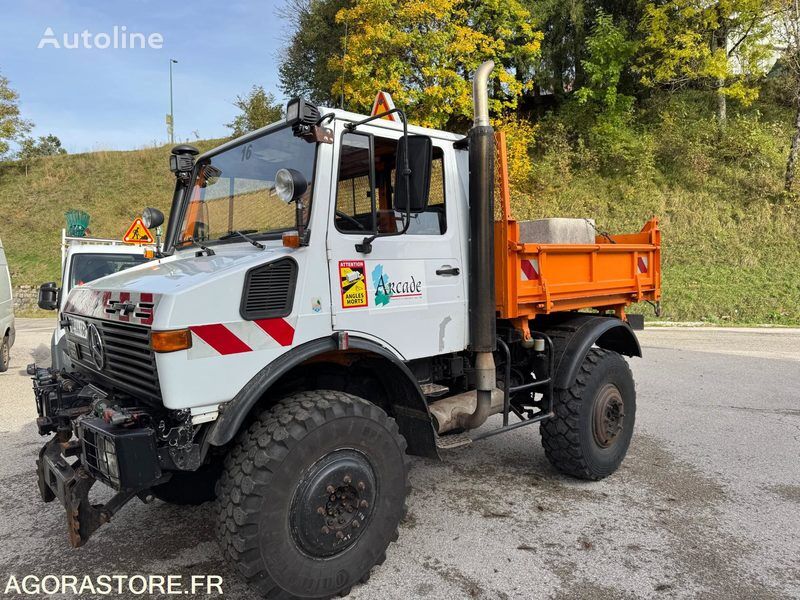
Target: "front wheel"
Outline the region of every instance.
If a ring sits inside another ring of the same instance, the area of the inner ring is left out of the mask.
[[[617,353],[601,349],[591,349],[585,358],[574,382],[566,389],[554,390],[554,416],[542,422],[540,431],[546,456],[556,468],[566,474],[589,480],[599,480],[615,472],[624,458],[630,443],[634,427],[636,403],[635,387],[631,372],[625,360]]]
[[[383,563],[387,546],[397,538],[397,528],[403,515],[407,490],[406,444],[393,419],[377,406],[358,397],[338,391],[311,391],[294,394],[261,414],[230,451],[217,487],[218,536],[222,547],[252,586],[266,598],[327,598],[348,593],[353,585],[367,579],[373,565]]]

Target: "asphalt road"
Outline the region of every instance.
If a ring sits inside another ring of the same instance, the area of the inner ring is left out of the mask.
[[[548,465],[534,427],[491,438],[464,449],[451,451],[441,463],[414,458],[409,513],[384,565],[375,569],[368,584],[354,589],[351,599],[554,598],[800,598],[800,330],[651,329],[641,334],[646,358],[631,361],[639,390],[636,430],[627,460],[614,476],[593,484],[562,477]],[[226,598],[249,599],[253,597],[221,558],[214,539],[209,506],[187,509],[161,504],[130,503],[82,549],[72,551],[67,544],[63,508],[38,500],[33,466],[41,441],[34,428],[35,407],[24,368],[34,348],[49,341],[49,321],[21,320],[10,371],[0,378],[0,597],[9,575],[86,574],[211,574],[223,576]]]

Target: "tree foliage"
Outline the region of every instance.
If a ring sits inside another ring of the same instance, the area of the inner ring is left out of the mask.
[[[33,125],[21,117],[18,103],[19,97],[16,91],[11,88],[9,80],[0,74],[0,157],[6,154],[9,150],[11,142],[28,132]]]
[[[67,154],[67,150],[62,147],[62,141],[56,136],[52,134],[36,138],[28,137],[22,139],[19,144],[19,149],[17,153],[17,158],[21,160],[29,160],[41,157]]]
[[[664,86],[672,88],[705,85],[716,89],[724,96],[738,99],[746,105],[755,100],[758,94],[758,80],[763,74],[772,50],[770,43],[775,7],[775,0],[722,0],[711,2],[703,0],[662,0],[645,2],[644,15],[638,29],[644,38],[638,64],[642,82],[648,86]]]
[[[279,104],[271,93],[265,91],[262,86],[254,85],[246,96],[237,96],[234,105],[242,112],[225,126],[231,128],[233,137],[237,137],[265,126],[281,119],[283,115],[283,106]]]
[[[378,90],[390,92],[397,105],[406,108],[417,122],[428,126],[441,127],[467,120],[472,113],[470,75],[484,60],[493,59],[497,65],[491,84],[490,110],[495,114],[515,108],[521,94],[531,87],[533,66],[540,48],[541,34],[535,30],[530,11],[518,0],[464,1],[459,0],[353,0],[352,6],[339,11],[337,21],[348,26],[347,55],[330,58],[329,69],[343,76],[334,83],[334,94],[344,93],[346,108],[368,111]]]
[[[341,77],[341,72],[329,68],[328,62],[331,57],[342,56],[345,33],[345,26],[336,20],[337,12],[350,5],[348,0],[291,0],[280,13],[293,25],[293,32],[289,39],[279,66],[281,88],[288,97],[298,96],[306,98],[315,103],[332,106],[339,104],[339,99],[333,91],[336,80]]]
[[[543,34],[541,57],[535,73],[536,84],[539,90],[552,93],[562,99],[572,91],[582,88],[586,75],[584,67],[588,52],[587,38],[596,29],[598,15],[606,15],[622,26],[626,38],[630,41],[641,16],[641,3],[629,0],[538,0],[530,5],[538,28]],[[621,85],[630,88],[633,81],[629,71],[623,71]],[[626,24],[631,31],[624,31]]]
[[[595,104],[600,112],[609,115],[621,115],[629,112],[635,98],[621,93],[619,89],[622,76],[629,67],[637,47],[636,43],[628,38],[624,25],[615,24],[611,16],[600,10],[593,30],[586,40],[587,58],[581,62],[586,75],[584,85],[575,93],[580,104]]]

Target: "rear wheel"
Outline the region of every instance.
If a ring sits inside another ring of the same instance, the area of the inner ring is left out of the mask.
[[[633,378],[626,361],[617,353],[600,349],[591,349],[587,355],[575,380],[568,389],[555,390],[554,405],[555,416],[541,423],[540,431],[546,455],[552,464],[562,472],[582,479],[599,480],[611,474],[618,468],[625,456],[632,436],[635,418],[635,388]]]
[[[8,335],[6,335],[0,344],[0,372],[4,372],[8,370],[10,363],[10,344]]]
[[[402,517],[407,489],[406,444],[394,421],[378,407],[356,396],[336,391],[312,391],[293,394],[265,412],[240,437],[226,459],[225,468],[217,486],[218,535],[222,547],[252,586],[267,598],[325,598],[348,593],[353,585],[366,580],[373,565],[383,563],[387,546],[397,538],[397,527]]]

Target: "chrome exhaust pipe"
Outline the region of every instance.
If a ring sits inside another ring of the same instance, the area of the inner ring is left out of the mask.
[[[467,420],[467,428],[474,429],[483,424],[492,413],[492,392],[496,387],[496,371],[493,353],[496,348],[496,317],[494,255],[494,131],[490,124],[488,106],[488,81],[494,66],[494,61],[486,61],[478,67],[474,75],[473,90],[474,123],[469,132],[470,253],[469,306],[470,348],[475,354],[475,381],[477,392],[476,409]]]
[[[490,60],[481,64],[475,72],[473,83],[473,98],[474,118],[473,127],[482,127],[490,125],[488,107],[488,82],[489,76],[494,67],[494,61]]]

